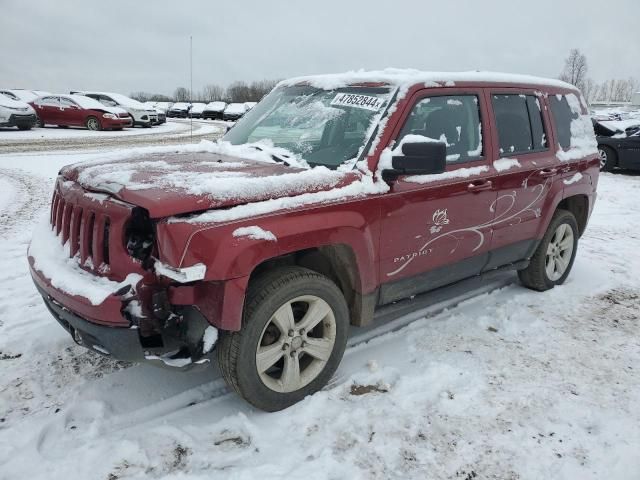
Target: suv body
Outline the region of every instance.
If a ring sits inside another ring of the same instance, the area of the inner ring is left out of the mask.
[[[35,236],[28,252],[32,276],[52,314],[83,346],[117,358],[186,367],[206,360],[218,332],[216,348],[222,372],[231,386],[255,406],[278,411],[322,387],[335,369],[345,348],[348,324],[369,324],[377,307],[496,269],[515,269],[526,286],[542,291],[565,281],[595,200],[599,161],[591,123],[578,90],[562,82],[528,77],[481,73],[439,74],[392,70],[330,77],[304,77],[283,82],[227,132],[223,143],[209,147],[210,152],[150,155],[140,162],[75,165],[63,168],[55,186],[49,226]],[[60,269],[67,270],[62,281],[56,278]]]
[[[94,99],[108,107],[118,107],[127,111],[131,118],[134,126],[139,125],[145,127],[150,127],[158,123],[158,116],[156,110],[147,106],[142,103],[121,94],[105,92],[71,91],[71,94],[83,95]]]

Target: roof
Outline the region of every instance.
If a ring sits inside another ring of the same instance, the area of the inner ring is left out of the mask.
[[[495,72],[472,71],[462,72],[429,72],[412,69],[404,69],[388,68],[383,70],[373,71],[358,70],[343,73],[296,77],[282,81],[278,85],[293,85],[305,83],[318,88],[329,90],[355,84],[368,83],[382,83],[402,87],[409,87],[413,85],[423,83],[427,86],[454,86],[456,82],[475,82],[524,84],[575,90],[574,86],[560,80],[524,75]]]

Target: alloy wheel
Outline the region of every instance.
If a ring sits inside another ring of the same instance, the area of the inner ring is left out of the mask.
[[[546,254],[545,265],[546,274],[550,280],[555,282],[561,278],[568,269],[572,257],[574,246],[574,232],[570,225],[566,223],[562,223],[557,228],[548,246]]]
[[[607,152],[606,151],[602,149],[598,149],[599,156],[600,162],[600,170],[603,170],[608,160]]]
[[[256,351],[256,365],[261,381],[270,389],[280,393],[287,393],[301,389],[315,379],[323,370],[332,354],[336,339],[336,322],[334,313],[328,303],[321,298],[310,294],[292,299],[277,309],[263,329]]]
[[[89,130],[97,130],[99,129],[99,125],[98,120],[94,118],[90,118],[87,122],[87,126]]]

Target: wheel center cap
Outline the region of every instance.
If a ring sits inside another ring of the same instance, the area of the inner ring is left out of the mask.
[[[302,345],[303,341],[302,337],[298,336],[297,336],[292,340],[291,345],[292,349],[295,350],[299,349]]]

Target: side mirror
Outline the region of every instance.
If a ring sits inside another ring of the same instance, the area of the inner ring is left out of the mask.
[[[386,176],[392,178],[401,175],[417,175],[436,174],[445,172],[446,168],[446,144],[443,142],[408,142],[403,144],[402,149],[403,156],[396,156],[392,157],[392,165],[393,169],[385,171]]]

